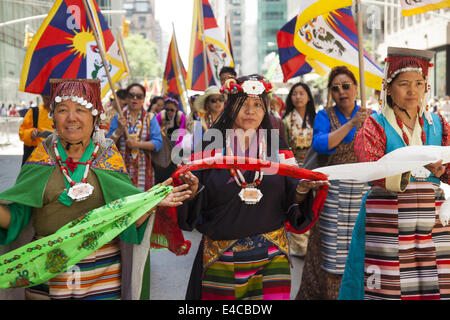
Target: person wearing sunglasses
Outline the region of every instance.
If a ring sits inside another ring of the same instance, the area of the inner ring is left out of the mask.
[[[159,124],[162,130],[168,137],[174,145],[178,145],[181,142],[184,135],[184,131],[186,127],[186,117],[184,113],[179,109],[179,101],[175,98],[170,97],[166,97],[164,100],[164,109],[158,113],[156,117]],[[172,140],[172,134],[177,130],[181,130],[183,133],[179,134],[178,138]]]
[[[147,190],[154,185],[154,171],[147,151],[153,151],[157,152],[162,146],[162,140],[159,123],[153,115],[145,110],[144,105],[146,94],[145,87],[138,83],[135,83],[128,86],[127,91],[127,107],[124,108],[123,117],[116,115],[113,119],[107,137],[114,140],[124,159],[128,173],[134,185],[141,190]],[[128,130],[128,139],[125,135],[125,130]]]
[[[331,185],[318,223],[310,230],[310,234],[300,288],[296,298],[310,300],[322,299],[333,300],[337,299],[338,295],[354,224],[360,208],[363,196],[369,188],[368,183],[358,183],[348,180],[330,181]],[[358,105],[356,101],[358,93],[357,81],[353,73],[346,66],[338,66],[331,70],[328,81],[329,101],[326,108],[318,112],[314,121],[312,146],[319,156],[319,167],[357,162],[353,147],[355,138],[363,123],[370,115],[371,111]],[[331,98],[335,104],[330,106]]]

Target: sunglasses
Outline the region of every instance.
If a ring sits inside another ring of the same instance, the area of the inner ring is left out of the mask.
[[[343,83],[342,85],[338,84],[331,86],[331,90],[334,92],[339,92],[339,91],[342,87],[342,90],[349,90],[351,87],[351,83]]]
[[[139,100],[144,98],[144,95],[143,94],[139,94],[129,93],[128,96],[130,99],[139,99]]]
[[[209,99],[209,102],[213,103],[220,102],[224,102],[224,98],[211,98],[213,99]]]

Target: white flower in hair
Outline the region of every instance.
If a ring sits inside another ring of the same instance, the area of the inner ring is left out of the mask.
[[[93,116],[97,116],[98,114],[98,110],[97,109],[93,109],[91,113],[92,113]]]
[[[241,86],[245,93],[249,95],[258,95],[262,94],[265,90],[265,87],[260,81],[256,80],[246,80]]]
[[[103,122],[106,118],[106,114],[105,113],[101,113],[100,116],[100,118]]]
[[[88,108],[89,109],[93,107],[92,103],[87,103],[86,108]]]
[[[59,103],[63,100],[62,99],[60,96],[56,96],[55,98],[55,102],[58,103]]]

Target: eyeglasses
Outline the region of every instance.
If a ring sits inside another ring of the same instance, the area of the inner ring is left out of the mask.
[[[130,99],[134,99],[134,98],[139,100],[144,98],[144,95],[142,94],[129,93],[128,96]]]
[[[339,91],[342,87],[342,90],[349,90],[351,86],[351,83],[345,83],[341,84],[338,84],[331,86],[331,90],[334,92],[339,92]]]
[[[224,102],[224,98],[212,98],[208,100],[210,101],[209,102],[213,103],[220,102]]]

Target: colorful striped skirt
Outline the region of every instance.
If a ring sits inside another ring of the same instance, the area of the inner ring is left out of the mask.
[[[239,244],[235,245],[224,253],[218,260],[208,267],[204,274],[202,282],[202,300],[209,300],[289,300],[291,284],[290,265],[286,256],[274,245],[267,241],[262,240],[269,245],[255,246],[251,250],[246,250]]]
[[[427,182],[415,182],[409,184],[406,191],[402,193],[390,192],[375,186],[366,199],[366,232],[364,277],[365,285],[365,299],[403,299],[407,300],[430,299],[450,299],[450,226],[443,227],[439,221],[438,210],[445,199],[443,191],[435,184]]]
[[[330,181],[331,185],[319,220],[319,225],[321,242],[322,268],[327,272],[340,275],[344,274],[345,265],[352,236],[353,229],[360,210],[361,204],[364,196],[369,189],[368,184],[342,180],[340,181]]]
[[[72,299],[89,300],[117,300],[121,298],[121,258],[118,240],[116,239],[102,247],[65,272],[62,273],[43,284],[25,289],[25,299],[30,300]]]

